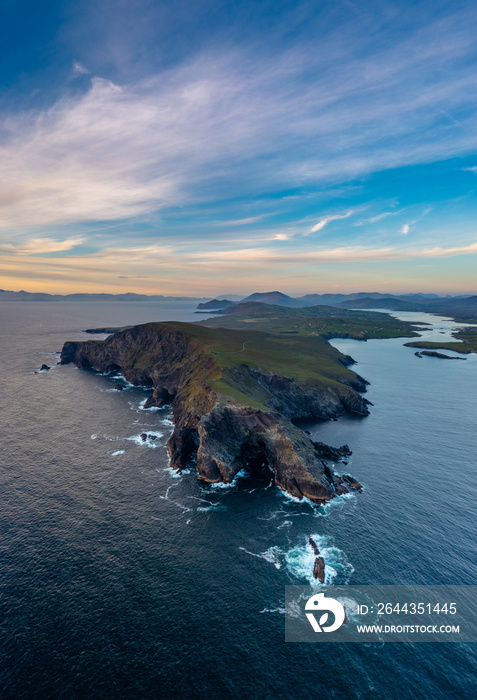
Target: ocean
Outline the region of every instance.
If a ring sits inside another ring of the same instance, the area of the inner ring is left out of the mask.
[[[477,647],[471,644],[296,644],[284,642],[284,585],[309,583],[314,558],[306,544],[311,534],[324,554],[328,584],[476,584],[477,574],[475,538],[477,501],[476,355],[460,362],[416,357],[401,339],[367,341],[335,340],[334,345],[357,361],[356,371],[370,382],[366,397],[373,403],[370,416],[304,426],[315,438],[336,446],[347,443],[354,452],[346,469],[364,485],[364,493],[338,498],[321,508],[292,500],[275,487],[267,473],[253,478],[243,472],[232,486],[212,486],[199,483],[194,470],[178,475],[170,470],[165,444],[172,429],[170,409],[143,410],[148,392],[112,378],[56,364],[64,341],[87,339],[86,328],[164,320],[198,321],[193,303],[0,303],[1,330],[0,419],[1,637],[0,694],[1,698],[241,698],[306,700],[320,698],[476,698]],[[398,313],[399,317],[431,324],[425,338],[447,338],[455,322],[426,314]],[[143,444],[138,435],[145,431],[158,437]],[[43,363],[53,366],[49,372],[35,373]]]

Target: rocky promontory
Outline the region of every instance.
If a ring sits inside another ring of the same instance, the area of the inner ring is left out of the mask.
[[[96,370],[103,373],[121,373],[131,384],[151,387],[153,393],[146,405],[159,407],[170,404],[173,412],[174,430],[168,442],[171,466],[179,471],[191,463],[196,466],[199,477],[208,482],[231,482],[242,468],[256,469],[269,468],[273,473],[276,484],[289,494],[299,499],[305,497],[319,504],[360,485],[350,478],[337,476],[321,458],[350,455],[348,447],[326,450],[322,443],[315,443],[291,421],[300,418],[330,419],[346,413],[365,417],[369,411],[361,392],[366,391],[366,382],[344,365],[342,355],[328,344],[325,354],[322,337],[284,337],[260,332],[210,328],[195,324],[167,322],[143,324],[119,331],[104,340],[65,343],[61,356],[61,364],[73,363],[79,368]]]

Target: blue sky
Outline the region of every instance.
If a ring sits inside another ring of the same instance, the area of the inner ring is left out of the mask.
[[[477,245],[477,4],[469,2],[359,2],[352,0],[298,2],[96,1],[42,3],[6,0],[0,8],[1,55],[0,69],[0,287],[60,292],[100,291],[211,295],[280,289],[288,293],[351,291],[476,293]]]

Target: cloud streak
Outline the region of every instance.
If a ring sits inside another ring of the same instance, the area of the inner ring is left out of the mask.
[[[60,241],[45,237],[46,238],[32,238],[22,243],[17,244],[5,243],[0,243],[0,252],[4,254],[25,256],[36,255],[47,255],[53,253],[68,251],[80,245],[84,242],[84,238],[77,237],[67,239]]]
[[[390,216],[394,216],[402,213],[405,209],[401,209],[396,211],[390,211],[384,212],[364,220],[354,223],[354,226],[361,226],[369,224],[373,224],[378,222]]]
[[[321,218],[310,230],[307,235],[321,230],[329,223],[336,220],[345,219],[349,217],[353,214],[353,211],[349,211],[343,214],[329,215]]]

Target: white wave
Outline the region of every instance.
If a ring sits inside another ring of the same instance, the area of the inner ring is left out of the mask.
[[[351,492],[336,497],[327,502],[323,505],[316,508],[313,514],[314,517],[328,517],[331,513],[337,509],[341,509],[346,503],[348,501],[356,501],[356,494]]]
[[[300,605],[300,599],[287,602],[286,607],[281,606],[274,608],[269,608],[265,607],[263,610],[259,611],[261,615],[264,613],[277,614],[285,614],[289,617],[296,618],[301,618],[303,614],[302,609]]]
[[[279,489],[279,492],[283,497],[286,501],[295,503],[300,504],[307,503],[305,502],[311,503],[311,501],[310,501],[304,497],[300,499],[283,490],[282,489],[281,487],[277,485],[277,489]]]
[[[227,510],[227,507],[222,504],[218,503],[216,504],[212,504],[207,507],[201,506],[199,506],[195,509],[199,512],[205,512],[214,511]]]
[[[171,484],[167,489],[164,495],[160,495],[159,498],[163,500],[166,500],[175,505],[185,512],[193,512],[193,509],[177,501],[173,500],[169,497],[169,493],[171,489],[175,488],[178,484]]]
[[[344,552],[332,544],[330,536],[315,534],[310,535],[317,545],[324,560],[325,564],[325,584],[330,585],[337,579],[340,584],[347,582],[354,570],[353,566],[349,563]],[[303,543],[292,548],[285,554],[286,566],[290,573],[296,578],[301,580],[305,580],[311,585],[321,585],[320,582],[313,578],[313,571],[315,556],[313,549],[309,543],[307,536]]]
[[[201,502],[209,504],[207,505],[212,505],[210,501],[204,498],[196,497],[198,496],[189,495],[187,498],[200,501]]]
[[[281,525],[277,526],[277,529],[282,529],[286,527],[291,527],[293,523],[292,522],[291,520],[285,520]]]
[[[190,469],[188,469],[180,471],[176,470],[171,467],[168,467],[161,470],[159,469],[155,470],[159,472],[168,472],[171,477],[176,479],[180,479],[184,474],[188,474],[190,473]]]
[[[266,521],[270,521],[276,519],[281,515],[292,518],[299,517],[309,517],[310,514],[307,512],[292,512],[280,509],[281,510],[272,511],[269,517],[261,517],[257,516],[258,520]]]
[[[161,446],[161,443],[157,440],[162,437],[164,437],[162,433],[155,431],[150,431],[146,434],[156,436],[156,440],[151,440],[148,436],[144,441],[141,437],[141,434],[134,435],[126,438],[125,439],[129,441],[132,441],[139,446],[146,446],[151,448],[155,448]]]
[[[92,436],[91,434],[91,439],[95,440],[96,439],[101,438],[103,439],[112,442],[121,441],[125,438],[118,436],[112,436],[105,434],[93,434]]]
[[[242,477],[248,476],[248,474],[244,468],[235,475],[232,481],[228,483],[220,482],[212,483],[207,486],[216,489],[225,489],[234,487],[237,480]]]
[[[113,375],[108,375],[110,374],[103,375],[108,377],[109,379],[123,382],[124,386],[124,389],[137,388],[144,388],[140,386],[136,386],[127,380],[126,380],[124,376],[118,373],[119,374]]]
[[[264,552],[260,553],[255,553],[251,552],[244,547],[240,547],[241,550],[252,556],[263,559],[269,563],[273,564],[277,569],[281,568],[282,564],[280,560],[283,556],[283,553],[278,546],[272,546]]]
[[[113,453],[112,451],[111,456],[115,456],[120,455],[125,453],[125,450],[119,450],[114,452]]]
[[[154,406],[148,407],[146,409],[145,405],[148,399],[146,398],[139,402],[139,405],[137,406],[138,410],[156,412],[162,410],[158,407]],[[132,407],[134,402],[129,402]],[[135,402],[134,406],[136,406]]]

